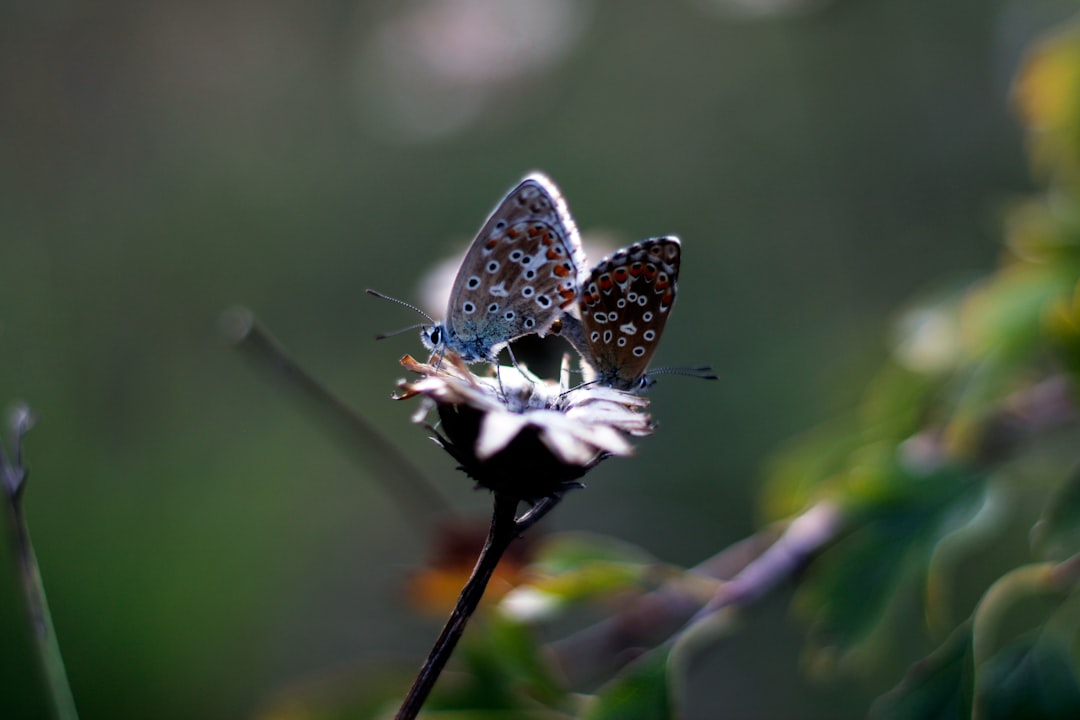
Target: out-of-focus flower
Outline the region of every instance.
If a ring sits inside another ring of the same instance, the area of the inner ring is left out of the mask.
[[[461,468],[482,487],[530,502],[553,496],[578,485],[576,481],[602,460],[612,455],[630,455],[634,451],[627,436],[646,436],[653,432],[645,398],[603,386],[588,385],[570,389],[565,365],[560,382],[540,380],[523,369],[499,366],[497,377],[478,377],[453,352],[448,352],[435,364],[420,363],[408,355],[401,360],[403,367],[422,376],[417,380],[400,381],[401,399],[421,396],[425,403],[414,418],[421,423],[433,408],[440,419],[435,440],[460,463]]]
[[[899,318],[896,329],[895,357],[902,366],[914,372],[930,374],[942,373],[952,369],[962,360],[962,344],[960,340],[958,299],[946,300],[933,304],[928,304],[910,309]]]
[[[778,16],[803,15],[822,9],[831,3],[831,0],[694,0],[694,4],[714,14],[726,16],[737,16],[753,18],[773,18]]]
[[[447,137],[479,123],[534,111],[544,90],[543,78],[580,43],[592,14],[592,2],[579,0],[421,0],[410,3],[388,3],[387,17],[373,20],[365,15],[357,42],[357,108],[372,128],[400,142],[430,141]]]
[[[464,585],[472,572],[488,531],[488,521],[474,518],[446,520],[436,528],[427,561],[409,576],[406,588],[407,598],[417,610],[434,615],[443,615],[452,609]],[[539,528],[533,528],[510,545],[497,566],[485,591],[481,607],[498,601],[529,578],[528,565],[532,562],[537,544]]]

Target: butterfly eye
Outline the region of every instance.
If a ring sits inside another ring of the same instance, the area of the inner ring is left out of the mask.
[[[440,344],[442,332],[440,326],[434,326],[429,330],[428,335],[428,339],[432,345],[436,346]]]

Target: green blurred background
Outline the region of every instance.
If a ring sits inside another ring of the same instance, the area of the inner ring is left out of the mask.
[[[293,687],[364,675],[385,661],[412,668],[426,652],[441,620],[416,615],[402,601],[406,576],[424,559],[428,531],[400,513],[371,476],[219,338],[220,313],[235,302],[250,306],[302,361],[418,462],[454,505],[482,515],[489,503],[408,418],[414,407],[390,401],[401,354],[422,350],[413,334],[377,343],[371,337],[415,321],[411,313],[363,294],[365,286],[418,300],[423,273],[468,242],[496,200],[529,169],[544,169],[560,184],[584,233],[616,245],[667,232],[682,236],[685,260],[676,311],[656,360],[660,366],[712,362],[720,382],[663,377],[651,396],[660,428],[633,459],[608,461],[545,523],[549,529],[597,530],[639,544],[666,561],[690,565],[755,530],[758,469],[772,448],[795,433],[850,406],[887,349],[889,323],[900,304],[922,290],[993,266],[1004,204],[1031,188],[1009,90],[1025,47],[1076,7],[1066,0],[686,0],[681,2],[465,0],[366,2],[8,2],[0,10],[0,403],[24,399],[41,418],[29,441],[28,516],[82,717],[226,718],[256,715]],[[691,716],[855,717],[896,677],[863,687],[823,686],[799,679],[799,630],[781,599],[764,607],[736,644],[690,673]],[[9,556],[0,563],[0,718],[47,716]]]

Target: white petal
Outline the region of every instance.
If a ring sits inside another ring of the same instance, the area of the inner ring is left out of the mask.
[[[485,415],[477,441],[475,450],[478,458],[482,460],[489,458],[503,449],[511,442],[528,423],[525,415],[507,412],[493,411]]]
[[[589,425],[570,419],[564,414],[553,411],[537,411],[530,414],[534,423],[540,430],[540,437],[543,443],[564,462],[570,464],[585,465],[591,462],[597,454],[597,447],[587,440],[590,430]]]
[[[633,453],[633,446],[616,430],[610,426],[604,425],[593,425],[589,434],[589,441],[595,446],[612,454],[619,455],[628,455]]]

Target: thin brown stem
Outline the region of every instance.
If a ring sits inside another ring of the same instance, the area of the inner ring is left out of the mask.
[[[411,720],[417,716],[462,635],[468,621],[478,605],[490,579],[502,555],[519,533],[520,529],[515,519],[518,500],[507,495],[496,493],[494,497],[494,508],[488,536],[471,576],[465,585],[454,609],[423,665],[396,716],[396,720]]]

